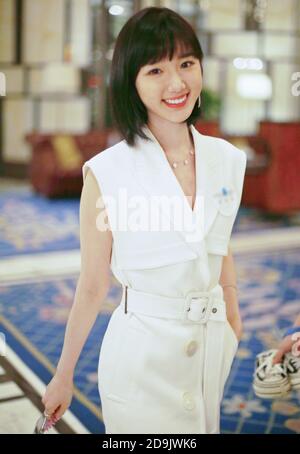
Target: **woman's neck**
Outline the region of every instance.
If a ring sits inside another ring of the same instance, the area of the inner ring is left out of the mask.
[[[188,126],[186,123],[178,124],[168,122],[168,125],[165,126],[161,124],[148,123],[148,127],[159,143],[167,155],[171,157],[180,159],[184,155],[186,155],[189,150],[193,150],[193,138]]]

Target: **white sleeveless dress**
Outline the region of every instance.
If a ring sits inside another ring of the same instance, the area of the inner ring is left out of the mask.
[[[124,291],[121,304],[114,310],[102,342],[99,358],[98,381],[103,419],[107,434],[203,434],[220,432],[220,407],[224,388],[238,345],[238,340],[226,317],[220,322],[209,321],[203,324],[139,314],[130,311],[130,297],[127,302],[128,313],[124,311]],[[181,261],[180,248],[172,255],[172,243],[165,252],[155,248],[152,253],[150,248],[138,249],[130,236],[121,237],[114,233],[111,267],[113,273],[122,286],[143,293],[172,298],[185,298],[189,292],[200,291],[209,292],[219,297],[225,305],[222,288],[219,284],[223,258],[227,253],[232,226],[240,204],[246,161],[245,153],[220,139],[208,138],[207,147],[218,142],[218,147],[230,150],[230,155],[236,159],[235,171],[238,176],[233,182],[233,173],[228,173],[236,194],[234,211],[228,208],[228,199],[224,208],[221,200],[218,213],[214,213],[205,241],[202,245],[201,253],[183,252]],[[85,178],[87,168],[91,169],[99,184],[102,194],[112,192],[117,174],[114,159],[119,162],[128,149],[124,141],[100,153],[83,165],[83,174]],[[191,126],[197,149],[197,165],[203,164],[199,142],[205,138]],[[130,161],[127,156],[122,165],[119,179],[124,183],[124,173]],[[163,168],[170,187],[176,191],[174,178],[168,175],[167,166]],[[138,143],[139,151],[147,146],[142,139]],[[109,170],[114,177],[112,182],[108,177]],[[128,254],[123,253],[128,241]],[[145,129],[149,136],[155,141],[150,131]],[[157,151],[157,143],[151,144]],[[222,241],[223,223],[225,235]],[[152,154],[145,159],[152,159]]]

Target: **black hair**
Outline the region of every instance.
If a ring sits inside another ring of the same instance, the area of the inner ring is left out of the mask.
[[[171,9],[163,7],[149,7],[141,10],[131,17],[125,24],[118,35],[114,50],[110,75],[110,86],[109,93],[112,117],[118,129],[129,145],[135,145],[135,135],[147,139],[141,128],[148,122],[147,110],[140,98],[135,86],[136,78],[141,67],[145,65],[154,63],[167,57],[171,60],[175,51],[179,48],[185,51],[190,51],[199,61],[203,72],[202,62],[203,54],[198,38],[191,25],[181,16]],[[188,125],[194,123],[201,113],[196,101],[193,111],[186,121]]]

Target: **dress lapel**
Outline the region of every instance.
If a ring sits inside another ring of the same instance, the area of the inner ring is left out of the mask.
[[[197,192],[197,197],[203,196],[204,204],[204,234],[206,235],[209,231],[213,223],[218,212],[218,205],[216,199],[215,194],[219,192],[223,182],[222,163],[221,156],[217,149],[215,141],[210,137],[203,135],[191,124],[191,130],[194,138],[196,157]]]
[[[193,212],[176,177],[165,155],[164,151],[155,137],[147,126],[143,126],[143,131],[152,140],[150,141],[138,137],[136,146],[132,148],[135,167],[135,174],[138,182],[144,189],[148,195],[171,198],[175,197],[182,201],[186,213],[195,220],[201,204],[203,208],[204,220],[203,228],[205,236],[213,223],[218,211],[218,207],[214,195],[222,185],[221,159],[210,138],[203,135],[191,124],[190,128],[193,138],[195,146],[196,162],[196,198]],[[162,213],[167,217],[169,222],[174,226],[174,218],[167,204],[162,204]],[[199,249],[201,241],[195,243],[189,242],[190,247],[195,251]],[[183,230],[176,231],[186,242],[188,233]],[[203,205],[199,202],[203,200]]]

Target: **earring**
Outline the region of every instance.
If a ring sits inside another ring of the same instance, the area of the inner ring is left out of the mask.
[[[199,94],[198,101],[198,108],[200,108],[201,103],[201,99]]]

